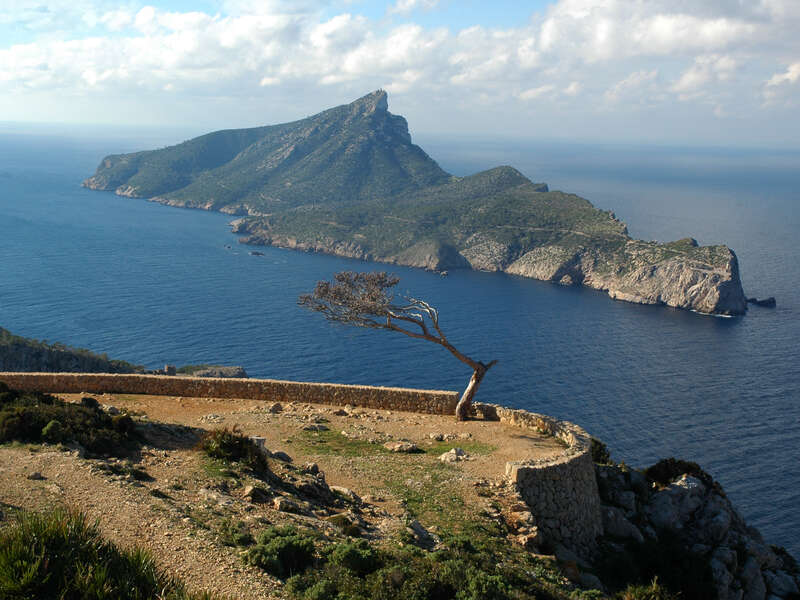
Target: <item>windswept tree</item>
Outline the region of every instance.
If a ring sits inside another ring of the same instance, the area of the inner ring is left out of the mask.
[[[425,340],[442,346],[473,370],[471,378],[456,407],[456,419],[462,421],[468,419],[473,399],[486,373],[498,361],[494,360],[488,363],[477,361],[462,353],[449,342],[440,327],[438,311],[425,301],[411,297],[401,297],[397,302],[392,290],[399,282],[399,278],[384,272],[357,273],[352,271],[335,273],[333,282],[319,281],[313,293],[301,295],[298,302],[301,306],[323,314],[329,321],[363,327],[395,331],[416,339]]]

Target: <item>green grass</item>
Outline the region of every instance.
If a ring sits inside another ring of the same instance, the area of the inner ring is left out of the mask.
[[[21,512],[8,527],[0,529],[0,597],[10,600],[30,600],[42,598],[58,598],[62,600],[115,600],[121,598],[141,600],[211,600],[208,594],[190,594],[179,580],[167,576],[159,571],[149,553],[139,548],[122,550],[102,538],[96,524],[90,524],[84,514],[58,509],[44,513]]]
[[[320,456],[331,455],[346,457],[356,457],[392,454],[380,444],[373,444],[363,440],[346,437],[339,432],[329,430],[316,432],[312,431],[301,431],[292,438],[292,442],[295,447],[307,454]]]

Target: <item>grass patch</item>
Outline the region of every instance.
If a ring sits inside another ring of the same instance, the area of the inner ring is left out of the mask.
[[[15,600],[38,598],[83,599],[109,600],[121,598],[135,598],[141,600],[211,600],[208,594],[189,594],[181,582],[158,571],[151,556],[141,549],[122,550],[102,538],[96,525],[90,524],[84,514],[58,509],[44,514],[21,512],[12,524],[0,531],[0,597]]]
[[[40,393],[29,393],[12,390],[0,381],[0,443],[12,442],[35,443],[63,443],[76,442],[83,446],[91,455],[123,456],[128,454],[139,444],[134,432],[134,422],[128,417],[123,415],[111,417],[95,405],[85,402],[79,404],[69,403],[51,395]]]
[[[452,467],[438,462],[431,463],[427,461],[423,464],[417,464],[413,470],[404,472],[390,471],[383,482],[386,488],[403,502],[408,512],[414,517],[427,524],[449,529],[458,527],[460,523],[469,517],[461,486],[457,482],[458,471]]]
[[[357,457],[390,454],[382,445],[370,443],[366,441],[347,437],[338,432],[327,430],[329,431],[301,431],[293,440],[300,450],[310,455],[334,455],[346,457]]]

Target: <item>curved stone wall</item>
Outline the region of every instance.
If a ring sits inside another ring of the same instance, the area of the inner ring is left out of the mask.
[[[344,405],[432,414],[454,414],[459,395],[455,392],[321,383],[310,383],[274,380],[204,378],[132,374],[32,373],[0,373],[0,381],[15,389],[56,393],[117,393],[191,397],[236,398],[280,402],[290,402]],[[602,533],[599,495],[591,457],[591,439],[588,433],[576,425],[544,415],[495,405],[475,403],[475,413],[488,420],[492,420],[554,436],[564,444],[564,452],[555,458],[543,461],[514,461],[506,463],[506,478],[515,484],[536,519],[537,526],[548,540],[559,543],[585,554],[591,554],[595,547],[595,538]]]
[[[591,438],[587,432],[577,425],[543,415],[496,405],[476,404],[476,412],[487,418],[554,436],[565,444],[564,453],[552,459],[541,461],[511,461],[506,464],[506,478],[516,484],[518,491],[535,517],[537,526],[547,540],[556,543],[560,543],[585,555],[592,555],[596,548],[596,538],[603,533],[599,494],[591,453]]]

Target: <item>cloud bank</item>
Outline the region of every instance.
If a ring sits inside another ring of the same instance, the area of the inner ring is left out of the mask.
[[[208,118],[208,125],[239,124],[249,119],[240,112],[259,106],[269,113],[251,124],[299,116],[383,87],[411,117],[418,111],[423,123],[445,131],[506,129],[527,122],[531,133],[546,131],[555,117],[578,137],[590,127],[618,129],[635,113],[637,121],[670,122],[689,128],[710,118],[742,123],[744,129],[776,126],[797,108],[800,90],[800,4],[794,0],[755,0],[747,3],[716,0],[562,0],[508,28],[424,26],[415,21],[415,14],[439,11],[437,0],[397,0],[379,20],[312,0],[297,2],[228,0],[215,13],[170,11],[151,6],[86,0],[42,4],[24,0],[0,11],[0,25],[26,31],[27,39],[0,46],[0,108],[13,118],[45,121],[49,119],[163,122]],[[655,125],[640,136],[658,136],[661,130]]]

